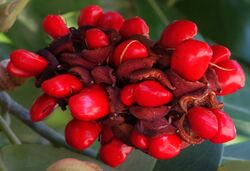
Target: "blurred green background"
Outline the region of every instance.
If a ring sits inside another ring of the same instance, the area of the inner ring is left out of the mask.
[[[250,0],[52,0],[31,0],[18,17],[14,25],[6,32],[0,34],[0,56],[1,60],[7,58],[9,53],[13,50],[18,48],[22,48],[35,51],[43,47],[51,41],[43,31],[41,26],[41,22],[44,17],[49,14],[61,14],[65,19],[68,26],[76,26],[76,19],[81,8],[89,4],[98,4],[106,10],[117,10],[121,12],[125,18],[137,15],[145,19],[150,27],[150,35],[153,40],[158,40],[162,31],[168,23],[176,19],[189,19],[197,23],[200,35],[197,37],[202,38],[211,44],[221,44],[226,46],[232,51],[232,57],[238,60],[242,65],[245,71],[247,78],[247,82],[245,88],[233,95],[230,95],[224,98],[225,107],[225,111],[231,115],[236,125],[238,133],[236,140],[226,144],[225,153],[225,159],[238,156],[242,159],[250,159],[250,155],[247,155],[250,151],[250,78]],[[11,92],[9,92],[14,99],[25,107],[29,108],[34,100],[41,92],[34,87],[34,80],[28,80],[23,86]],[[23,143],[47,143],[47,141],[39,136],[33,131],[19,121],[13,118],[11,126]],[[64,126],[71,118],[70,113],[57,110],[44,122],[60,132],[63,132]],[[238,147],[231,145],[238,143],[244,142],[244,149],[242,154],[232,149]],[[6,146],[9,142],[0,131],[0,147]],[[0,11],[4,9],[4,2],[8,3],[9,1],[0,1],[1,6]],[[5,20],[0,16],[0,24]]]

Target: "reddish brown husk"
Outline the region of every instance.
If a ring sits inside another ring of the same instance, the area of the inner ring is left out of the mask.
[[[127,140],[133,127],[146,136],[154,136],[166,132],[170,134],[179,132],[185,143],[183,143],[185,147],[189,144],[196,144],[200,139],[190,140],[189,134],[185,130],[183,126],[183,116],[190,107],[197,106],[201,106],[217,108],[222,108],[222,104],[217,101],[215,92],[220,91],[214,70],[209,68],[203,78],[199,81],[191,82],[184,79],[169,68],[171,56],[173,50],[167,50],[154,43],[148,38],[141,35],[135,35],[128,38],[127,39],[140,41],[148,49],[150,56],[142,59],[132,59],[124,62],[115,68],[110,60],[113,51],[116,46],[123,41],[117,31],[109,30],[104,30],[108,36],[110,41],[110,45],[106,47],[91,50],[86,48],[84,40],[85,32],[94,26],[89,27],[85,26],[78,29],[71,29],[71,34],[55,40],[47,49],[40,50],[39,54],[43,55],[50,62],[50,66],[41,74],[37,78],[37,84],[39,85],[45,80],[59,74],[68,72],[78,77],[85,86],[95,84],[101,84],[106,87],[106,91],[109,98],[110,106],[110,114],[99,121],[111,128],[117,137],[128,144],[131,144]],[[121,103],[119,95],[121,88],[130,83],[137,83],[146,80],[154,80],[160,83],[167,89],[173,93],[175,97],[173,101],[167,105],[156,107],[143,107],[136,104],[127,107]],[[63,107],[67,106],[67,101],[62,99],[58,101],[63,103]]]

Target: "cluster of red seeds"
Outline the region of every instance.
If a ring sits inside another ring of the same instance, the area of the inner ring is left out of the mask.
[[[36,54],[23,49],[12,51],[7,69],[10,74],[17,77],[36,77],[36,86],[41,88],[44,93],[34,103],[30,111],[31,118],[34,122],[42,120],[51,113],[57,104],[64,110],[68,107],[74,119],[67,124],[65,131],[65,137],[68,144],[77,149],[82,150],[87,148],[100,136],[100,158],[109,165],[115,167],[122,163],[133,149],[135,147],[158,159],[167,159],[177,156],[183,148],[187,147],[191,144],[198,144],[205,140],[209,140],[214,143],[222,143],[235,139],[236,133],[234,124],[228,115],[220,110],[224,105],[216,100],[216,96],[222,96],[233,93],[244,86],[245,78],[242,68],[235,60],[230,59],[230,52],[226,47],[219,45],[210,46],[204,42],[194,39],[197,33],[197,27],[195,23],[185,20],[176,21],[168,25],[163,32],[159,41],[155,44],[149,37],[149,28],[144,20],[138,16],[126,20],[117,12],[104,12],[99,6],[91,5],[81,10],[78,20],[79,28],[68,28],[62,18],[57,15],[48,15],[43,22],[43,29],[54,39],[49,46],[37,52]]]

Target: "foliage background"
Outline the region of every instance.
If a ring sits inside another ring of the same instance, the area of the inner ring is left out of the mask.
[[[132,0],[55,0],[51,1],[47,0],[31,0],[18,17],[14,25],[6,32],[0,34],[0,60],[8,58],[8,54],[13,50],[19,48],[23,48],[35,51],[45,46],[50,40],[42,30],[41,25],[42,19],[48,14],[60,14],[64,16],[69,26],[76,26],[76,19],[81,8],[89,4],[99,4],[106,10],[118,10],[127,18],[136,15],[140,16],[145,19],[150,27],[150,34],[152,39],[157,40],[159,39],[161,32],[168,23],[176,19],[190,19],[197,23],[200,34],[198,37],[203,39],[212,44],[217,43],[229,47],[232,52],[232,58],[239,60],[243,67],[247,76],[247,82],[245,88],[235,94],[224,98],[225,106],[225,111],[229,113],[235,122],[238,132],[236,140],[225,145],[223,153],[223,146],[207,143],[184,150],[180,156],[174,159],[167,161],[157,161],[137,151],[130,156],[127,162],[121,166],[116,170],[135,170],[156,171],[160,170],[179,171],[194,171],[198,170],[209,171],[217,170],[218,166],[220,171],[227,171],[250,170],[250,83],[249,79],[250,75],[250,0]],[[63,149],[59,149],[51,146],[48,147],[40,144],[49,144],[49,142],[38,135],[22,123],[13,117],[11,127],[21,140],[23,144],[34,144],[32,145],[22,145],[19,147],[11,145],[1,131],[0,134],[0,163],[10,170],[43,170],[54,161],[60,158],[71,156],[85,160],[90,160],[90,159]],[[25,85],[11,92],[9,92],[14,99],[25,107],[29,108],[34,100],[41,92],[33,86],[34,80],[28,80]],[[57,110],[44,122],[51,127],[62,133],[65,125],[71,118],[68,112],[63,112]],[[12,2],[13,0],[0,1],[0,14],[1,16],[6,4]],[[7,18],[0,17],[0,26]],[[94,143],[93,148],[98,148],[98,145]],[[99,163],[108,170],[112,169]],[[40,160],[44,157],[44,161]]]

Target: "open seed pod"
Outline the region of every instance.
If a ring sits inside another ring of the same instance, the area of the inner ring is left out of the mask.
[[[34,53],[22,49],[16,50],[11,53],[7,69],[10,74],[16,77],[24,78],[35,77],[36,81],[36,86],[41,88],[44,94],[35,101],[31,109],[31,118],[34,122],[43,120],[52,113],[57,104],[64,110],[68,108],[72,114],[73,120],[69,122],[65,129],[66,143],[79,150],[87,149],[99,136],[101,146],[100,151],[100,159],[104,162],[113,167],[120,165],[134,148],[140,149],[147,154],[159,159],[169,159],[176,156],[191,144],[199,144],[206,140],[216,143],[224,143],[235,138],[235,127],[229,116],[222,111],[223,103],[218,101],[216,97],[233,93],[243,87],[245,83],[245,75],[240,65],[235,61],[230,59],[230,55],[223,46],[215,45],[211,47],[205,42],[194,39],[197,33],[197,27],[194,22],[185,20],[177,20],[167,26],[164,30],[159,41],[154,42],[150,39],[148,26],[142,18],[134,17],[125,20],[118,12],[105,12],[98,5],[92,5],[81,9],[78,21],[79,28],[68,28],[62,18],[57,15],[48,15],[43,22],[43,28],[53,40],[50,44]]]

